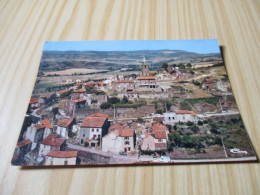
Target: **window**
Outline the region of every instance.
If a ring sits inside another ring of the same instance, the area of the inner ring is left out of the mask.
[[[83,144],[83,139],[81,139],[81,144]]]
[[[158,142],[161,142],[163,140],[159,139],[158,138]]]
[[[92,132],[94,132],[94,129],[92,129]]]
[[[97,132],[99,132],[99,129],[96,129]]]
[[[176,118],[172,117],[173,120]]]
[[[169,120],[171,120],[170,116],[169,118],[168,116]]]
[[[94,133],[93,138],[96,138],[96,135]]]
[[[129,141],[125,141],[125,145],[130,145]]]
[[[53,159],[51,159],[50,165],[53,165]]]
[[[64,162],[64,165],[67,165],[68,163],[68,161],[66,159]]]
[[[83,134],[83,137],[85,137],[85,134]]]
[[[124,140],[129,140],[129,137],[125,137]]]

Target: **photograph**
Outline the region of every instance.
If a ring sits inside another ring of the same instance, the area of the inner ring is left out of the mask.
[[[21,129],[17,129],[17,143],[11,163],[17,166],[26,166],[107,165],[154,165],[210,163],[241,162],[257,162],[256,154],[242,119],[235,99],[222,56],[219,44],[217,39],[203,39],[201,40],[143,40],[121,41],[53,41],[44,43],[40,64],[33,64],[39,67],[33,90],[29,102]]]

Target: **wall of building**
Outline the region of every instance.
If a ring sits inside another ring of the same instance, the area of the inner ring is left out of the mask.
[[[67,165],[75,165],[76,163],[76,157],[70,158],[58,158],[47,156],[46,155],[45,161],[45,165],[65,165],[65,161],[67,161]]]

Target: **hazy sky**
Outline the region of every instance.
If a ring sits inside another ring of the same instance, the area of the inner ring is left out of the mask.
[[[201,53],[219,53],[220,51],[217,39],[206,39],[202,40],[146,40],[139,41],[141,40],[129,41],[69,41],[45,42],[43,50],[47,51],[105,51],[125,51],[148,50],[159,50],[164,49],[179,50],[183,50],[191,52]]]

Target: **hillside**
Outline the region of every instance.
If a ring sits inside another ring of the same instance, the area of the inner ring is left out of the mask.
[[[207,54],[198,54],[196,53],[178,50],[143,50],[139,51],[43,51],[42,57],[40,65],[40,71],[49,71],[62,70],[70,68],[78,68],[101,69],[111,69],[130,68],[134,68],[140,65],[144,56],[151,67],[155,67],[160,66],[162,62],[166,62],[170,64],[183,62],[184,63],[190,63],[206,61],[217,61],[221,60],[221,56],[219,53]]]

